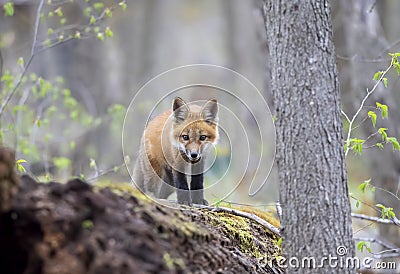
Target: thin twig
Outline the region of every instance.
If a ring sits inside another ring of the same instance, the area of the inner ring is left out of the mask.
[[[115,166],[111,168],[107,169],[103,171],[99,171],[96,164],[95,163],[94,169],[95,167],[95,176],[85,180],[89,183],[94,181],[100,177],[106,175],[115,171]],[[116,167],[118,168],[118,170],[126,165],[124,163]]]
[[[6,107],[13,96],[21,84],[24,77],[35,55],[35,47],[37,42],[38,28],[39,30],[40,20],[40,15],[44,0],[40,0],[36,14],[36,18],[35,22],[34,33],[33,41],[31,49],[31,53],[28,61],[25,66],[25,67],[16,84],[9,94],[7,96],[3,102],[0,108],[0,117],[1,117]]]
[[[43,6],[44,1],[42,0],[40,0],[40,2],[37,10],[35,23],[34,32],[33,41],[31,51],[31,55],[32,57],[35,53],[35,48],[37,40],[37,38],[40,22],[40,16],[41,10]]]
[[[370,139],[374,136],[378,134],[380,132],[378,131],[368,136],[362,143],[363,144],[364,144]]]
[[[364,214],[352,213],[351,213],[351,216],[354,218],[371,221],[382,224],[391,224],[400,225],[400,221],[396,218],[395,217],[391,219],[385,219],[377,217],[365,215]]]
[[[350,120],[346,113],[342,110],[344,109],[341,109],[342,116],[343,115],[346,119],[350,124]]]
[[[380,245],[385,248],[387,248],[391,250],[397,249],[399,248],[391,244],[375,238],[359,237],[353,237],[354,240],[358,241],[362,241],[367,242],[376,243]]]

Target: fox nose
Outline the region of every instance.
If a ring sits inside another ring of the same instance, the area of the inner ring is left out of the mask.
[[[198,153],[196,152],[191,152],[190,156],[192,157],[190,158],[194,158],[194,159],[198,157]]]

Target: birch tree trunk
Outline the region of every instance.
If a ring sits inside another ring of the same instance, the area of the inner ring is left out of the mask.
[[[331,25],[330,4],[328,0],[288,0],[284,1],[269,0],[264,3],[264,13],[271,64],[272,89],[277,120],[275,124],[277,133],[277,153],[276,162],[278,167],[280,187],[280,201],[282,205],[282,215],[283,250],[286,258],[296,257],[300,261],[298,273],[352,273],[352,269],[335,267],[326,260],[320,268],[322,257],[336,256],[342,259],[354,256],[354,244],[352,239],[351,216],[342,140],[342,127],[339,103],[339,90]],[[306,257],[315,258],[315,265],[311,262],[302,266],[301,260]],[[340,246],[347,250],[346,255],[338,256],[337,250]]]

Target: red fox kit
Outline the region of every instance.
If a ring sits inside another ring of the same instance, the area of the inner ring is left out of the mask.
[[[178,97],[173,100],[172,110],[167,111],[157,116],[151,121],[148,124],[141,139],[140,149],[133,174],[133,180],[143,191],[153,194],[155,197],[165,199],[176,189],[178,203],[189,205],[193,203],[198,204],[208,204],[204,198],[203,187],[203,177],[205,158],[213,144],[216,144],[218,137],[218,105],[216,99],[209,99],[202,107],[192,104],[188,104]],[[186,173],[189,168],[191,177],[190,188],[190,192],[188,185]]]

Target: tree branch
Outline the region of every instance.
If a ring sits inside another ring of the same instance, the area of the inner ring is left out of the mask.
[[[360,106],[352,118],[349,123],[349,128],[347,136],[345,143],[348,144],[350,139],[353,128],[352,129],[353,124],[358,116],[360,112],[363,108],[366,101],[369,97],[376,89],[385,76],[392,67],[392,62],[391,62],[389,67],[381,74],[379,80],[378,80],[370,91],[367,91],[367,93],[365,97],[363,99]],[[350,149],[350,146],[348,145],[345,152],[345,155],[346,157]],[[348,116],[347,119],[349,119]],[[342,114],[344,113],[343,111]]]
[[[354,237],[353,239],[357,241],[363,241],[367,242],[376,243],[380,245],[385,248],[387,248],[391,250],[395,250],[398,249],[397,247],[391,244],[375,238],[359,237]]]
[[[44,0],[40,0],[36,14],[35,24],[34,29],[34,34],[33,39],[30,56],[28,61],[25,66],[23,71],[18,80],[15,86],[7,96],[3,102],[0,108],[0,118],[2,115],[6,107],[13,96],[22,82],[22,80],[26,73],[35,55],[35,49],[37,41],[37,38],[40,21],[40,16],[41,10],[43,6]]]
[[[365,215],[363,214],[351,213],[351,216],[354,218],[371,221],[382,224],[394,224],[400,226],[400,221],[395,217],[390,220],[388,219],[384,219],[382,218]]]

